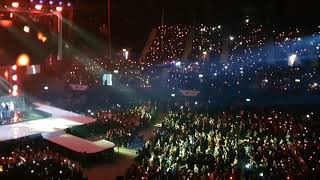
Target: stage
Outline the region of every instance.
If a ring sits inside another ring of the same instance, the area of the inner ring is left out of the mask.
[[[4,141],[16,139],[28,136],[59,131],[75,126],[91,123],[97,121],[93,118],[81,115],[50,106],[40,103],[33,103],[36,107],[35,109],[43,112],[51,114],[51,116],[46,118],[28,121],[23,121],[18,123],[0,126],[0,141]]]
[[[45,139],[55,144],[59,145],[72,151],[78,153],[94,154],[106,151],[114,148],[115,144],[109,141],[103,140],[101,140],[93,142],[75,136],[64,132],[65,131],[57,131],[59,132],[47,133],[43,133],[42,136]]]

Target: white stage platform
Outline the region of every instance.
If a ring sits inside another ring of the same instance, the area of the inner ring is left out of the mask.
[[[47,133],[43,133],[42,135],[44,139],[48,140],[54,143],[64,147],[75,152],[82,153],[92,154],[102,152],[115,147],[115,144],[111,142],[104,140],[102,140],[94,142],[89,141],[85,139],[80,138],[64,132],[65,131],[61,131],[59,132]]]
[[[43,111],[52,115],[51,117],[43,119],[28,121],[18,123],[14,124],[0,126],[0,141],[4,141],[9,140],[16,139],[32,135],[54,132],[63,130],[71,127],[80,125],[84,124],[88,124],[96,121],[96,119],[67,111],[57,108],[40,103],[33,103],[36,105],[38,110]]]

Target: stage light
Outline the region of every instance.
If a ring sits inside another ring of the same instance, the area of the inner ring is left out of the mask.
[[[59,7],[56,7],[56,11],[61,12],[62,12],[63,8],[61,6],[57,6]]]
[[[13,82],[14,81],[17,81],[18,79],[18,77],[15,73],[12,77]]]
[[[46,86],[45,85],[44,90],[48,90],[48,86]]]
[[[46,36],[41,33],[43,32],[38,32],[37,37],[39,41],[43,42],[43,43],[47,41],[47,37]]]
[[[42,9],[42,5],[41,4],[37,4],[36,6],[35,4],[35,9],[37,10],[41,10]]]
[[[17,2],[13,2],[12,5],[13,8],[18,8],[19,7],[19,3]]]
[[[12,94],[12,96],[18,96],[18,92],[17,91],[13,91]]]
[[[13,89],[12,87],[13,91],[18,91],[18,85],[13,85]]]
[[[29,33],[30,31],[30,27],[28,26],[24,26],[24,29],[23,27],[24,32]]]
[[[44,44],[47,40],[47,37],[44,36],[44,38],[43,36],[41,40]]]
[[[175,94],[171,94],[171,97],[175,97],[176,95]]]
[[[199,74],[198,76],[199,78],[203,78],[205,76],[203,74]]]
[[[10,20],[0,20],[0,27],[8,28],[12,26],[13,24],[14,23]]]
[[[15,65],[14,64],[11,68],[13,69],[11,70],[17,70],[17,66]]]
[[[5,71],[4,75],[7,80],[9,75],[8,71]]]
[[[232,42],[234,39],[234,37],[233,36],[229,36],[229,38]]]
[[[293,54],[289,56],[288,63],[289,66],[293,66],[296,60],[297,56],[296,54]]]
[[[67,4],[68,8],[69,7],[72,5],[69,1]]]
[[[245,166],[248,170],[249,168],[250,170],[251,164],[247,164]]]
[[[19,66],[28,66],[30,63],[30,59],[29,55],[25,54],[22,54],[18,56],[16,64]]]
[[[52,5],[53,5],[54,2],[53,1],[49,1],[49,4]]]

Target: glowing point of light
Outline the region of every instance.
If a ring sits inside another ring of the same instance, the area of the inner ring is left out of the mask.
[[[19,3],[17,2],[13,2],[12,5],[12,7],[17,8],[19,7]]]
[[[179,61],[175,63],[175,66],[179,67],[180,65],[181,67],[181,62]]]
[[[24,26],[24,29],[23,27],[24,32],[29,33],[30,31],[30,27],[28,26]]]
[[[13,85],[13,89],[12,87],[13,91],[17,91],[18,89],[18,85]]]
[[[70,1],[69,3],[68,1],[67,6],[70,7],[71,5]]]
[[[16,64],[19,66],[28,66],[30,63],[30,59],[29,55],[25,54],[22,54],[18,56]]]
[[[119,70],[114,70],[114,73],[117,74],[119,73]]]
[[[41,4],[37,4],[36,6],[35,4],[35,9],[37,10],[41,10],[42,9],[42,5]]]
[[[296,60],[297,56],[296,54],[292,54],[291,56],[290,54],[288,61],[289,59],[288,64],[289,66],[293,66]]]
[[[296,81],[297,83],[301,81],[300,79],[295,79],[295,83]]]
[[[6,79],[7,79],[9,75],[8,71],[5,71],[4,75]]]
[[[251,99],[247,98],[246,101],[247,102],[251,102]]]
[[[12,94],[12,96],[18,96],[18,92],[17,91],[13,91]]]
[[[246,21],[244,22],[249,23],[250,20],[248,18],[244,20]]]
[[[229,38],[232,42],[234,39],[234,37],[233,36],[229,36]]]
[[[262,172],[258,175],[261,177],[263,177],[263,173]]]
[[[13,69],[11,70],[17,70],[17,66],[15,65],[14,64],[11,68]]]
[[[18,79],[18,76],[16,74],[12,76],[12,80],[15,81],[19,80]]]
[[[175,94],[171,94],[171,97],[175,97],[176,95]]]
[[[53,1],[49,1],[49,4],[52,5],[53,5],[54,2]]]
[[[44,90],[48,90],[48,86],[44,86]]]
[[[59,7],[56,7],[56,11],[61,12],[62,12],[63,8],[61,6],[57,6]]]
[[[246,164],[245,166],[248,170],[251,166],[251,164]]]
[[[203,74],[199,74],[199,78],[203,78],[205,76]]]

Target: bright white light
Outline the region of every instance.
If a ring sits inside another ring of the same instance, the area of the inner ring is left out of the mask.
[[[13,85],[13,91],[17,91],[18,90],[18,86],[17,85]]]
[[[56,6],[56,11],[61,12],[62,12],[63,8],[59,6],[57,8]]]
[[[261,177],[263,177],[263,173],[262,172],[258,175]]]
[[[119,73],[119,70],[114,70],[114,73],[117,74]]]
[[[41,10],[42,9],[42,5],[38,4],[36,5],[35,6],[36,11],[37,10]]]
[[[175,94],[171,94],[171,97],[175,97],[176,95]]]
[[[12,70],[17,70],[17,66],[15,65],[13,65],[12,68]]]
[[[28,26],[24,26],[24,29],[23,27],[24,32],[29,33],[30,31],[30,27]]]
[[[293,54],[289,56],[288,63],[289,66],[293,66],[296,60],[297,56],[296,54]]]
[[[248,170],[251,166],[251,164],[246,164],[245,166]]]
[[[19,7],[19,3],[17,2],[13,2],[12,5],[12,7],[17,8]]]
[[[252,100],[248,98],[247,97],[246,102],[250,102]]]
[[[13,81],[17,81],[18,79],[18,77],[15,73],[13,76],[12,74],[12,79]]]
[[[198,105],[198,102],[196,100],[195,105]]]
[[[248,18],[244,20],[246,21],[244,22],[249,23],[249,19]]]
[[[205,76],[203,74],[199,74],[199,78],[203,78]]]
[[[180,65],[181,67],[181,62],[179,61],[175,63],[175,66],[179,67]]]
[[[44,86],[44,90],[48,90],[48,86]]]
[[[229,38],[232,42],[234,39],[234,37],[233,36],[229,36]]]
[[[296,81],[297,83],[301,81],[300,79],[295,79],[295,83]]]
[[[12,96],[18,96],[18,92],[17,91],[13,91],[12,94]]]
[[[316,83],[314,83],[313,86],[315,86],[315,87],[319,85]]]

